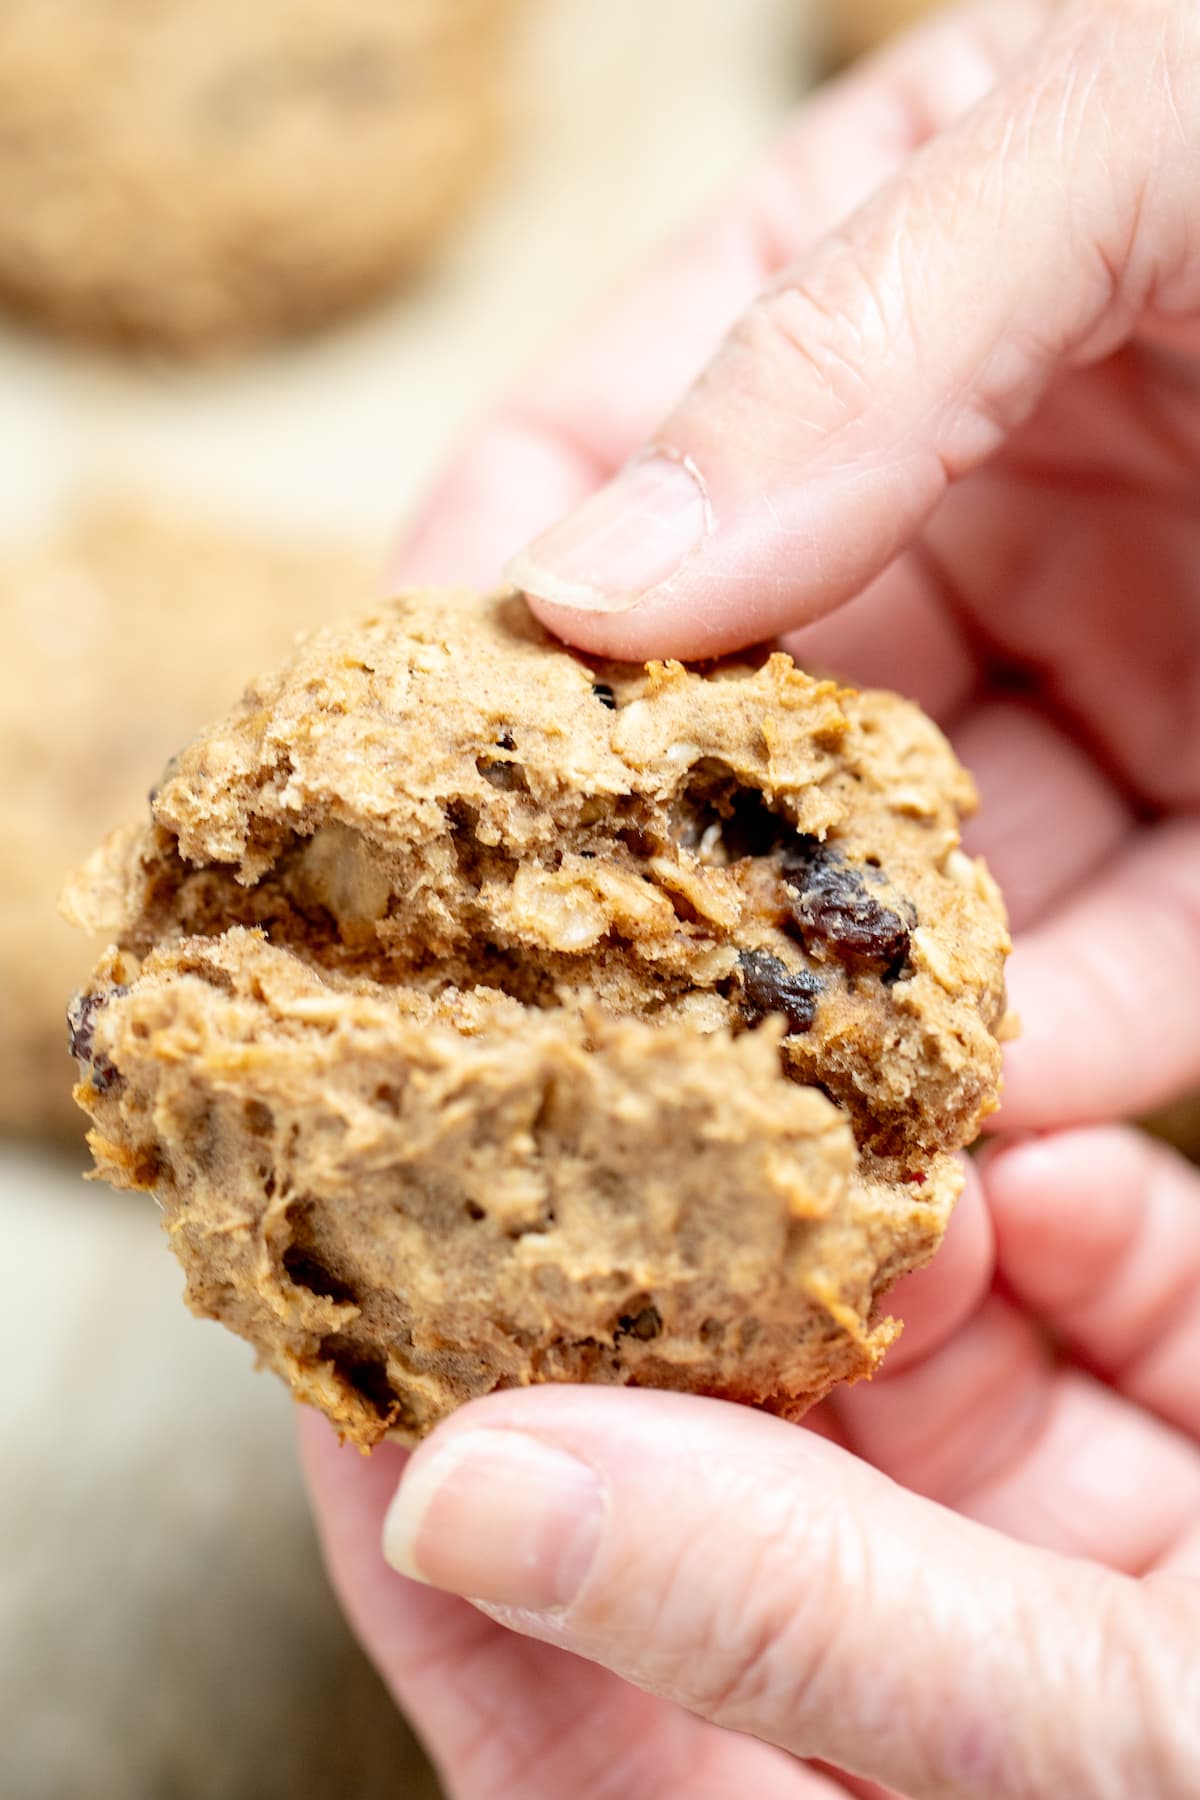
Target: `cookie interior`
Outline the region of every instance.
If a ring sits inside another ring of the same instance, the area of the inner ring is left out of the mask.
[[[613,1222],[613,1189],[658,1166],[652,1119],[637,1144],[605,1160],[587,1122],[627,1103],[666,1046],[687,1131],[672,1163],[715,1183],[729,1216],[737,1191],[773,1192],[774,1220],[811,1218],[794,1195],[820,1192],[836,1256],[814,1242],[761,1309],[770,1354],[743,1396],[787,1410],[876,1360],[875,1303],[889,1281],[932,1251],[953,1195],[948,1153],[970,1138],[997,1095],[1005,925],[994,883],[959,847],[959,822],[973,791],[939,732],[907,702],[810,679],[781,654],[698,670],[595,664],[550,642],[515,597],[407,596],[346,631],[320,633],[164,772],[150,826],[111,843],[75,886],[78,912],[107,908],[122,946],[77,1017],[106,1171],[166,1193],[183,1233],[233,1193],[261,1267],[287,1272],[288,1248],[347,1212],[356,1132],[368,1143],[384,1129],[361,1085],[364,1048],[351,1030],[332,1054],[327,1031],[369,999],[384,1058],[400,1069],[402,1134],[376,1150],[407,1220],[431,1176],[414,1165],[411,1134],[442,1115],[412,1098],[424,1046],[440,1044],[452,1069],[484,1057],[463,1101],[499,1193],[517,1140],[488,1124],[502,1067],[523,1063],[534,1114],[574,1119],[573,1132],[538,1142],[539,1179],[559,1188],[555,1219],[505,1238],[494,1198],[465,1191],[461,1156],[442,1157],[455,1195],[425,1214],[419,1238],[366,1271],[341,1247],[316,1259],[334,1284],[317,1300],[358,1309],[337,1333],[298,1318],[264,1331],[262,1290],[243,1272],[197,1300],[252,1336],[302,1390],[328,1375],[332,1336],[381,1354],[398,1410],[373,1422],[417,1432],[439,1412],[418,1381],[449,1382],[457,1399],[489,1382],[574,1373],[589,1342],[612,1377],[729,1391],[730,1345],[701,1354],[699,1303],[720,1323],[700,1250],[680,1263],[670,1232],[649,1233],[669,1274],[635,1281],[626,1260],[589,1271],[584,1220]],[[410,1290],[469,1201],[500,1235],[457,1299],[475,1337],[446,1349],[453,1324],[432,1298],[387,1325],[371,1297]],[[277,1198],[281,1158],[293,1184],[305,1168],[281,1143],[278,1121],[293,1111],[276,1075],[283,1064],[321,1112],[320,1193]],[[532,1323],[520,1310],[529,1239],[574,1275]],[[792,1102],[821,1110],[825,1187],[805,1162]],[[302,982],[302,1079],[277,997],[283,968]],[[196,1155],[195,1107],[173,1082],[176,1067],[205,1071],[207,1159]],[[664,1308],[653,1354],[632,1348],[619,1321]],[[820,1355],[781,1378],[781,1365],[815,1320],[826,1335]],[[230,1095],[271,1115],[256,1148],[225,1106]],[[771,1143],[789,1170],[773,1188],[754,1161]],[[507,1349],[478,1357],[479,1333],[499,1315]],[[353,1412],[344,1371],[320,1403]],[[783,1241],[759,1223],[748,1235],[777,1262]],[[331,1084],[369,1109],[355,1124],[348,1098],[325,1117]],[[720,1123],[706,1143],[695,1091]],[[214,1253],[197,1240],[192,1259],[210,1276]],[[433,1307],[438,1343],[415,1344]],[[658,1113],[672,1117],[670,1087],[658,1082]],[[574,1192],[575,1238],[559,1223]]]

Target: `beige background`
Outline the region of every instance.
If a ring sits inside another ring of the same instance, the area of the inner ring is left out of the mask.
[[[434,1794],[405,1730],[343,1628],[323,1581],[292,1462],[292,1406],[235,1339],[188,1317],[152,1205],[84,1187],[70,1161],[0,1146],[0,1207],[8,1330],[0,1407],[0,1610],[5,1640],[0,1689],[0,1792],[17,1800],[269,1800]],[[470,416],[758,146],[803,82],[800,0],[536,0],[511,73],[519,136],[469,226],[421,286],[389,307],[315,342],[200,375],[130,368],[0,332],[0,532],[12,537],[49,522],[74,492],[146,483],[251,519],[340,524],[380,550]]]

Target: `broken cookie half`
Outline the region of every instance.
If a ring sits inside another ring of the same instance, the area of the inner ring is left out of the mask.
[[[71,884],[67,910],[117,939],[70,1015],[97,1170],[116,1185],[156,1191],[196,1309],[225,1321],[356,1443],[421,1436],[459,1403],[495,1388],[545,1380],[605,1381],[709,1392],[796,1416],[838,1381],[871,1372],[895,1330],[879,1298],[937,1248],[959,1183],[954,1153],[997,1102],[1007,928],[995,883],[958,845],[973,788],[938,730],[910,703],[809,678],[782,655],[697,669],[587,662],[545,635],[516,597],[426,593],[401,597],[352,627],[320,631],[164,772],[148,825],[116,834]]]

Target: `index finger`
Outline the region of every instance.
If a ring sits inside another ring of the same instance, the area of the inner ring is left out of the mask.
[[[607,478],[700,369],[728,327],[763,284],[885,181],[910,153],[974,103],[1032,31],[1042,8],[1025,0],[989,0],[923,26],[818,94],[792,120],[763,161],[716,203],[715,208],[517,389],[465,443],[398,548],[388,573],[397,582],[496,585],[506,560],[527,540]]]

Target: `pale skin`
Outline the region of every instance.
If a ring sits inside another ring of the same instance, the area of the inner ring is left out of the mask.
[[[339,1452],[321,1421],[306,1425],[305,1454],[330,1571],[359,1634],[459,1800],[696,1800],[853,1794],[1174,1797],[1200,1793],[1200,1177],[1118,1121],[1200,1084],[1200,14],[1190,0],[999,1],[940,18],[813,101],[760,169],[468,443],[399,560],[403,579],[492,582],[524,537],[543,532],[512,566],[545,622],[575,645],[619,656],[702,654],[782,633],[803,659],[916,695],[940,719],[979,778],[985,809],[971,833],[1007,890],[1016,936],[1010,987],[1025,1029],[1007,1053],[1005,1101],[939,1258],[895,1295],[908,1327],[881,1377],[828,1400],[804,1429],[717,1402],[634,1392],[549,1388],[494,1396],[463,1409],[414,1454]]]

